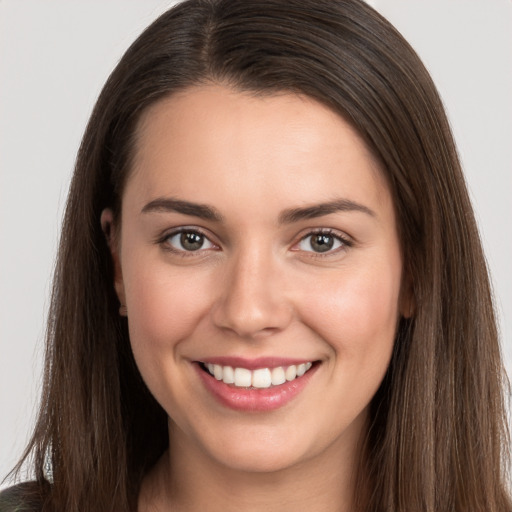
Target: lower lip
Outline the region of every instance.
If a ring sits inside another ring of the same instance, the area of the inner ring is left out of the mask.
[[[210,374],[202,369],[197,362],[194,365],[205,387],[222,405],[235,410],[250,412],[252,411],[257,412],[271,411],[283,407],[295,398],[307,385],[318,368],[319,364],[316,364],[302,376],[280,385],[262,389],[237,387],[225,383],[216,379]]]

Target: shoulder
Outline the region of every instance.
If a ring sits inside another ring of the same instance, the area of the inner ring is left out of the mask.
[[[35,482],[24,482],[6,489],[0,492],[0,512],[40,512],[42,509],[44,500],[41,491],[41,487]]]

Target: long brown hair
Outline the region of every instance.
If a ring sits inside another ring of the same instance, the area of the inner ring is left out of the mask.
[[[80,148],[65,214],[48,325],[45,379],[39,416],[35,431],[18,469],[32,457],[36,476],[48,510],[72,512],[135,510],[141,479],[168,446],[167,416],[144,385],[132,357],[126,321],[119,316],[110,254],[99,223],[102,210],[110,206],[118,216],[123,187],[129,173],[137,123],[143,111],[160,99],[192,85],[215,82],[254,93],[299,92],[324,103],[354,126],[380,161],[390,185],[397,212],[406,275],[414,297],[414,314],[399,323],[393,357],[387,374],[371,405],[371,422],[360,467],[356,501],[364,511],[510,512],[511,506],[506,490],[507,431],[504,410],[503,371],[486,265],[466,187],[444,109],[430,77],[414,51],[387,21],[360,0],[187,0],[162,15],[130,47],[106,83],[93,112]]]

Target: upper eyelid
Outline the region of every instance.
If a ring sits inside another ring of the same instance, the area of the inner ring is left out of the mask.
[[[181,226],[177,227],[164,230],[161,234],[157,236],[156,241],[164,241],[169,238],[178,234],[185,232],[195,232],[202,235],[213,243],[216,243],[212,239],[212,235],[206,230],[198,226]]]
[[[295,244],[301,241],[305,238],[312,235],[319,234],[325,234],[330,235],[340,240],[346,244],[350,244],[354,242],[352,237],[346,233],[336,229],[332,228],[311,228],[304,231],[300,234],[296,236],[296,240]]]

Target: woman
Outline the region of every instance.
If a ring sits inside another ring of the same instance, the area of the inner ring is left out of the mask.
[[[4,502],[44,510],[362,510],[510,510],[502,455],[507,453],[499,347],[485,263],[454,145],[440,100],[424,67],[402,37],[366,4],[356,1],[222,1],[185,1],[156,20],[129,49],[109,79],[94,110],[81,147],[69,195],[50,314],[46,377],[39,421],[22,463],[34,456],[36,482],[7,491]]]

